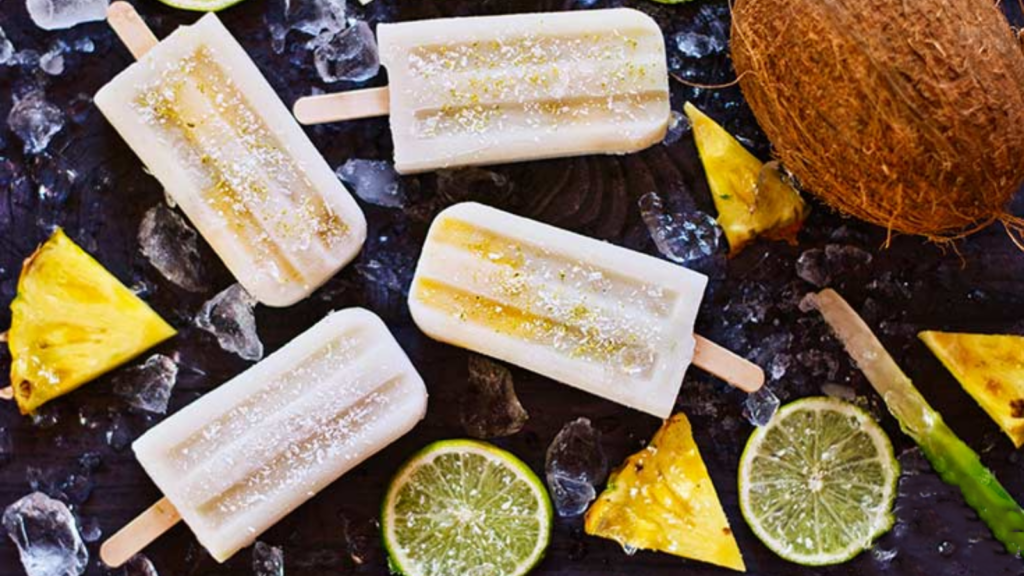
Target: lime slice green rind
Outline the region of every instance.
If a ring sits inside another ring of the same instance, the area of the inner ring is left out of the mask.
[[[189,11],[200,12],[217,12],[243,2],[245,0],[158,0],[162,3],[173,8]]]
[[[739,486],[741,511],[750,528],[766,546],[781,557],[794,563],[811,566],[829,565],[848,561],[872,545],[873,541],[891,528],[894,522],[892,511],[899,471],[890,441],[882,429],[869,414],[854,405],[830,398],[815,398],[799,400],[782,407],[768,426],[756,430],[749,439],[740,461]]]
[[[553,520],[553,508],[543,483],[527,465],[510,453],[486,443],[470,440],[445,440],[428,445],[408,460],[392,480],[382,506],[382,535],[392,569],[406,576],[448,576],[455,574],[470,576],[519,576],[528,573],[543,557],[549,543]]]

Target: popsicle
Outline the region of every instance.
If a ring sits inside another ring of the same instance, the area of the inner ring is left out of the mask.
[[[265,305],[286,306],[305,298],[356,256],[364,240],[367,226],[361,210],[289,113],[250,58],[212,12],[191,26],[181,27],[159,43],[129,4],[117,1],[109,7],[109,22],[139,61],[114,78],[96,94],[94,102],[175,201],[246,290]]]
[[[504,360],[600,396],[662,418],[670,416],[686,371],[691,362],[751,393],[764,385],[764,373],[759,367],[692,333],[707,280],[705,276],[657,258],[474,203],[461,203],[442,211],[431,225],[411,286],[409,305],[413,319],[420,329],[435,339]]]
[[[222,563],[282,518],[342,475],[409,431],[425,415],[427,395],[422,379],[379,317],[364,309],[349,309],[331,314],[260,363],[197,400],[143,435],[132,445],[140,464],[166,497],[102,545],[101,558],[110,566],[121,565],[181,518],[215,559]]]
[[[446,168],[588,154],[621,154],[638,151],[663,140],[670,118],[669,86],[664,41],[660,28],[649,16],[631,8],[441,19],[377,26],[381,62],[387,69],[391,87],[301,98],[294,106],[295,115],[304,125],[389,114],[394,144],[396,169],[403,174]]]

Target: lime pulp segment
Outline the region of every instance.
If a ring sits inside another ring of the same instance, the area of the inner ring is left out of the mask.
[[[383,536],[392,564],[405,576],[518,576],[526,573],[541,559],[548,544],[553,516],[551,504],[543,484],[527,466],[511,454],[486,443],[467,440],[451,440],[431,444],[410,459],[393,480],[383,504]]]
[[[766,546],[785,559],[804,565],[826,565],[846,561],[871,546],[873,540],[890,529],[894,520],[892,510],[899,470],[890,441],[885,433],[869,414],[854,405],[829,398],[808,398],[785,405],[769,425],[754,432],[748,442],[741,460],[739,474],[740,506],[747,523]]]

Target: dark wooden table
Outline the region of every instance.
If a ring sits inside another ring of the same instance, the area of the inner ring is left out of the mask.
[[[898,237],[884,250],[885,231],[842,218],[817,203],[798,247],[760,242],[730,261],[711,264],[713,282],[702,308],[699,330],[770,368],[773,388],[784,401],[820,393],[824,384],[848,385],[888,429],[905,468],[897,504],[898,525],[871,550],[846,565],[809,570],[783,562],[762,546],[745,525],[737,506],[735,477],[740,451],[751,429],[741,415],[741,395],[696,370],[688,375],[677,404],[693,420],[697,439],[752,574],[860,574],[983,575],[1024,574],[1024,561],[1006,554],[955,491],[941,484],[816,318],[801,313],[795,304],[813,286],[796,276],[796,262],[802,251],[832,245],[868,251],[870,264],[848,263],[829,280],[859,308],[928,398],[1019,499],[1024,500],[1024,471],[1010,443],[914,337],[923,328],[1024,333],[1024,257],[999,229],[990,229],[946,251],[913,238]],[[387,574],[374,523],[384,487],[401,460],[431,440],[463,436],[456,407],[467,378],[466,352],[429,341],[411,324],[401,290],[407,283],[431,214],[460,198],[472,198],[655,254],[635,202],[641,194],[654,190],[680,204],[711,210],[703,174],[689,134],[676,143],[622,158],[582,158],[497,167],[508,186],[485,181],[459,187],[430,174],[405,180],[411,203],[405,211],[365,206],[372,234],[360,259],[304,303],[286,310],[258,308],[259,333],[272,352],[331,310],[361,304],[384,317],[425,377],[431,394],[429,416],[415,431],[339,481],[262,536],[263,541],[284,547],[288,575]],[[93,39],[95,53],[67,55],[67,71],[56,78],[17,67],[0,67],[0,118],[6,118],[15,94],[43,83],[48,98],[66,112],[66,125],[43,158],[22,155],[20,141],[3,127],[0,136],[0,302],[12,299],[21,261],[58,223],[127,284],[150,283],[147,299],[182,332],[158,350],[179,355],[183,368],[170,405],[174,412],[247,367],[247,363],[219,349],[213,339],[189,323],[202,302],[233,281],[205,245],[207,292],[190,295],[164,280],[140,254],[135,234],[143,212],[163,199],[161,188],[94,108],[89,97],[131,60],[102,22],[48,34],[31,25],[21,0],[4,0],[0,23],[18,49],[46,50],[53,40]],[[160,419],[130,412],[110,390],[110,378],[102,378],[52,405],[53,425],[34,425],[10,404],[0,405],[0,425],[13,437],[14,457],[0,467],[0,507],[30,492],[27,476],[31,467],[62,477],[79,469],[82,455],[97,454],[101,463],[89,480],[96,485],[75,513],[109,535],[160,496],[124,445]],[[496,441],[542,472],[545,448],[563,424],[579,416],[589,417],[603,433],[604,447],[613,464],[642,446],[659,424],[657,420],[514,368],[517,391],[531,418],[521,433]],[[535,574],[552,576],[718,574],[726,571],[664,555],[644,552],[628,558],[615,544],[583,535],[579,518],[558,521],[550,550]],[[249,0],[221,15],[287,103],[315,89],[350,88],[349,84],[323,85],[295,34],[283,54],[274,54],[264,22],[267,1]],[[683,58],[672,46],[674,33],[697,24],[708,33],[729,14],[725,4],[665,6],[641,1],[627,3],[654,15],[666,30],[675,71],[698,82],[728,81],[732,75],[725,52],[701,59]],[[353,13],[374,23],[430,17],[574,8],[572,0],[466,1],[377,0],[364,9],[351,0]],[[163,576],[250,574],[251,555],[246,550],[221,567],[208,557],[181,525],[145,551]],[[390,158],[391,144],[385,119],[317,127],[308,131],[333,167],[350,158]],[[768,147],[736,89],[702,90],[674,83],[674,109],[691,99],[767,158]],[[148,0],[137,5],[160,37],[196,17]],[[12,543],[0,539],[0,576],[23,574]],[[90,543],[90,574],[104,574],[96,559],[98,543]],[[61,185],[61,169],[73,169],[76,178]],[[373,277],[357,272],[377,265],[383,272]],[[9,369],[6,349],[0,354],[0,371]],[[9,310],[2,308],[0,326],[9,324]],[[39,185],[58,191],[40,197]]]

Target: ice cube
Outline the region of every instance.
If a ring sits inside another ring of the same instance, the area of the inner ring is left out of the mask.
[[[559,516],[570,517],[581,515],[596,497],[596,490],[595,486],[603,482],[607,474],[608,465],[607,458],[601,446],[601,435],[591,424],[588,418],[579,418],[563,426],[547,449],[545,465],[546,481],[556,510]]]
[[[310,36],[319,36],[322,32],[335,33],[344,29],[346,25],[345,15],[346,9],[346,0],[274,0],[265,18],[272,40],[272,49],[279,54],[283,52],[287,35],[292,30],[298,31]]]
[[[252,559],[253,571],[256,576],[284,576],[284,565],[283,552],[282,548],[271,546],[258,540],[253,548]]]
[[[109,0],[26,0],[26,7],[33,22],[40,28],[47,30],[66,29],[85,22],[105,20]]]
[[[91,543],[98,542],[102,537],[103,533],[99,521],[96,517],[87,517],[85,518],[79,518],[78,524],[81,537],[87,543]]]
[[[155,567],[148,557],[142,554],[137,554],[127,561],[121,569],[121,574],[118,576],[159,576]]]
[[[46,149],[52,139],[64,126],[64,115],[59,108],[46,100],[44,92],[40,89],[36,89],[29,92],[20,98],[16,97],[7,119],[8,126],[24,143],[25,152],[31,154],[37,154]]]
[[[10,41],[2,27],[0,27],[0,66],[14,64],[15,54],[15,48],[12,42]]]
[[[728,47],[729,34],[728,21],[728,6],[708,5],[701,5],[695,17],[686,21],[686,29],[677,32],[673,38],[675,48],[682,57],[692,59],[699,59],[724,53]]]
[[[671,145],[679,141],[683,136],[691,131],[692,127],[690,120],[684,113],[672,110],[671,117],[668,130],[662,142],[663,145]]]
[[[199,252],[197,233],[182,216],[162,203],[158,203],[147,211],[141,221],[137,235],[141,251],[155,268],[170,282],[190,292],[200,292],[206,289],[202,271],[202,263]]]
[[[723,52],[725,48],[725,42],[719,37],[692,31],[684,31],[675,35],[674,40],[677,50],[684,56],[690,58],[701,58]]]
[[[172,390],[176,382],[178,371],[178,365],[173,359],[161,354],[153,354],[143,364],[131,367],[121,371],[115,378],[113,388],[115,393],[126,399],[129,405],[140,410],[157,414],[166,414]]]
[[[2,523],[9,536],[18,549],[21,561],[27,576],[79,576],[85,572],[90,557],[77,528],[73,515],[65,504],[39,492],[34,492],[9,505],[3,513]]]
[[[32,178],[37,187],[38,204],[37,209],[37,224],[45,230],[51,231],[61,222],[66,214],[67,203],[71,195],[72,189],[78,177],[78,173],[65,162],[62,156],[45,152],[31,157],[31,168]]]
[[[68,47],[62,40],[56,40],[50,47],[48,51],[42,54],[39,59],[39,67],[46,73],[52,76],[59,76],[64,72],[65,66],[65,62],[64,55]]]
[[[379,206],[391,208],[403,208],[407,202],[401,179],[391,163],[383,160],[349,159],[349,160],[336,171],[336,175],[353,190],[358,197],[368,203]]]
[[[835,283],[863,273],[868,267],[874,258],[869,252],[854,246],[834,244],[827,244],[824,249],[816,248],[807,250],[801,254],[796,263],[796,272],[799,277],[809,283],[819,288],[831,286]]]
[[[755,392],[748,394],[744,402],[744,415],[752,425],[760,427],[766,426],[773,418],[780,405],[780,401],[768,386],[763,386]]]
[[[89,37],[85,36],[75,40],[73,44],[73,48],[76,52],[83,53],[93,53],[95,50],[95,42]]]
[[[329,84],[340,81],[361,82],[371,79],[379,73],[380,66],[378,49],[374,35],[368,24],[363,21],[357,21],[346,29],[335,33],[323,33],[308,43],[308,47],[313,49],[314,63],[317,71],[323,81]]]
[[[471,354],[468,358],[469,379],[467,392],[462,399],[460,407],[460,416],[463,427],[468,435],[483,439],[508,436],[517,433],[523,428],[529,417],[516,395],[512,374],[507,367],[482,356]]]
[[[659,252],[668,259],[684,266],[715,276],[725,265],[725,257],[722,240],[722,230],[711,216],[697,210],[686,212],[674,212],[667,210],[658,194],[654,192],[648,192],[641,197],[638,202],[642,218]]]
[[[257,301],[236,283],[221,292],[204,304],[195,318],[195,324],[201,329],[215,336],[222,349],[235,354],[246,360],[257,361],[263,357],[264,349],[257,332],[254,310]]]

